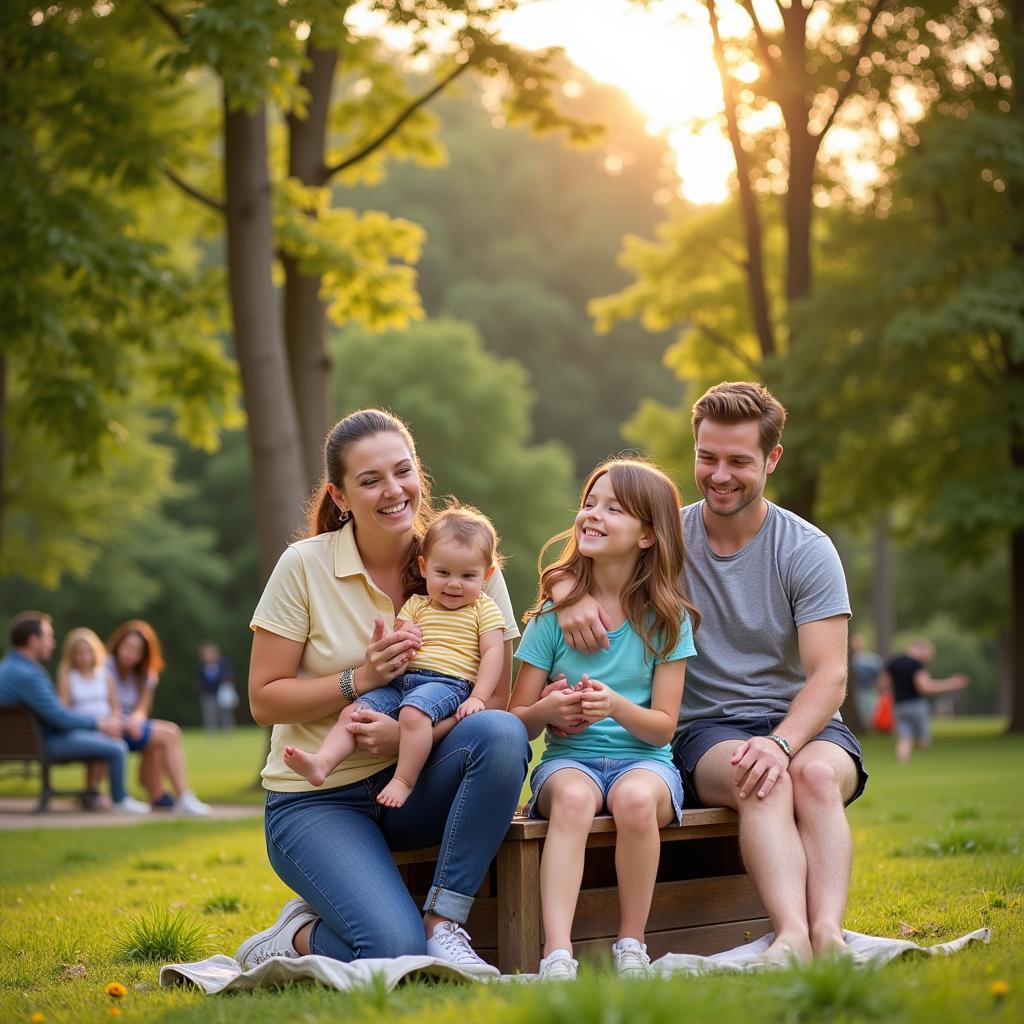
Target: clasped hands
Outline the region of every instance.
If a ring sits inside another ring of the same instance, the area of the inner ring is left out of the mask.
[[[584,674],[576,685],[570,685],[565,675],[559,675],[544,687],[540,699],[546,702],[550,714],[548,727],[557,737],[580,734],[592,723],[613,716],[618,695],[603,683]]]

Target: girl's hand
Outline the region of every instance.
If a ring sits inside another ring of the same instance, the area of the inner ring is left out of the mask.
[[[604,684],[585,675],[581,681],[581,715],[589,724],[609,717],[613,715],[618,695]]]
[[[133,740],[137,740],[141,738],[144,728],[145,718],[140,718],[134,715],[132,715],[124,721],[123,728],[123,733]]]
[[[370,644],[366,650],[365,661],[358,672],[362,691],[374,689],[387,684],[402,674],[405,666],[415,655],[421,644],[421,631],[415,624],[403,621],[398,624],[399,628],[386,634],[383,620],[376,617]]]
[[[355,710],[347,727],[348,731],[354,735],[358,749],[374,756],[382,757],[396,755],[399,744],[399,727],[397,721],[383,714],[364,707]]]
[[[548,726],[548,731],[558,738],[563,738],[569,735],[575,735],[586,730],[588,723],[580,716],[566,727]],[[541,693],[541,700],[552,693],[569,689],[578,689],[578,687],[570,687],[567,678],[564,673],[560,673],[547,683]]]
[[[577,687],[559,686],[549,684],[545,689],[546,696],[541,698],[545,706],[545,714],[547,718],[549,728],[568,731],[576,728],[582,719],[581,701],[582,697],[581,691]]]
[[[455,715],[456,722],[460,721],[465,717],[485,709],[485,703],[480,697],[470,696],[458,706]]]

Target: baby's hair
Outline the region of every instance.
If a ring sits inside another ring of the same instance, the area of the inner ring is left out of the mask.
[[[433,545],[442,540],[452,541],[463,548],[477,548],[488,567],[501,568],[504,560],[498,549],[498,537],[492,524],[486,516],[474,507],[462,504],[451,498],[446,508],[439,512],[429,526],[422,539],[420,553],[424,559],[428,558]]]

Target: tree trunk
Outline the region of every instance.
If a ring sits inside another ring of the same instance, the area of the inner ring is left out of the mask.
[[[284,301],[284,327],[291,381],[301,440],[304,476],[307,488],[315,485],[322,473],[322,445],[332,420],[331,381],[332,362],[327,347],[327,304],[320,298],[321,278],[302,274],[294,257],[285,256],[282,260],[285,272]],[[305,117],[301,118],[293,112],[287,118],[289,137],[289,175],[309,186],[319,187],[324,184],[326,173],[325,159],[327,124],[333,83],[338,56],[336,51],[318,48],[311,41],[307,48],[309,64],[300,77],[300,84],[308,91],[310,98]]]
[[[298,425],[286,358],[279,311],[272,279],[273,243],[272,204],[269,176],[265,106],[253,113],[229,109],[225,101],[225,182],[229,292],[236,352],[242,381],[255,493],[262,574],[267,578],[300,522],[305,488]]]

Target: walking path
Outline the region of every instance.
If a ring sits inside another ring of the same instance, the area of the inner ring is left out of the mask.
[[[36,799],[30,798],[0,797],[0,831],[45,828],[70,828],[126,826],[165,821],[219,821],[262,816],[263,804],[239,805],[213,804],[210,816],[203,818],[188,818],[165,812],[154,812],[148,815],[121,815],[106,811],[84,812],[75,798],[53,798],[46,813],[35,813]]]

